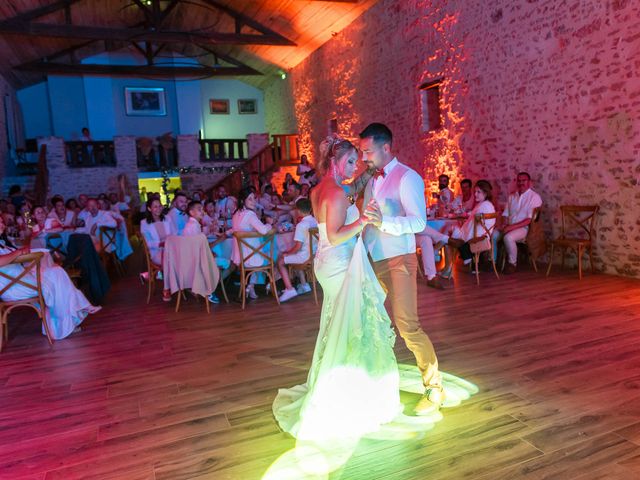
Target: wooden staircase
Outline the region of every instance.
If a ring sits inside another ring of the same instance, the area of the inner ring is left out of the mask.
[[[248,159],[241,167],[220,180],[211,187],[208,193],[223,185],[229,194],[233,195],[237,195],[243,186],[243,179],[247,178],[248,183],[253,184],[259,192],[259,185],[260,177],[266,173],[276,171],[281,167],[300,165],[300,153],[298,145],[298,134],[287,134],[285,135],[272,135],[272,142],[261,149]]]

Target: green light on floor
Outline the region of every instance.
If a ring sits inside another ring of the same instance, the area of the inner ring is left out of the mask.
[[[346,465],[361,439],[347,436],[348,426],[360,431],[367,426],[357,424],[365,417],[359,415],[358,404],[362,400],[345,397],[342,392],[353,391],[353,386],[357,385],[358,390],[365,393],[364,398],[376,399],[376,389],[388,390],[389,382],[398,382],[398,374],[389,374],[373,380],[355,369],[343,367],[324,374],[324,379],[319,379],[320,387],[315,389],[320,395],[312,400],[318,407],[307,422],[302,414],[296,446],[279,457],[263,475],[262,480],[326,480],[331,473]],[[458,406],[480,390],[477,386],[459,377],[441,371],[446,397],[440,411],[434,410],[431,414],[424,416],[407,415],[401,412],[393,412],[389,422],[382,425],[375,432],[366,434],[362,438],[384,441],[405,441],[423,437],[439,421],[446,416],[446,409]],[[399,390],[420,395],[424,392],[420,371],[415,366],[398,365]],[[393,402],[389,401],[389,408],[393,409]],[[308,405],[303,412],[309,411]]]

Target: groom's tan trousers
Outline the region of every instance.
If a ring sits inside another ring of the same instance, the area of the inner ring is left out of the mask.
[[[417,258],[416,253],[398,256],[372,263],[378,279],[387,293],[387,300],[391,305],[392,316],[396,326],[410,351],[414,354],[425,385],[432,383],[440,384],[438,372],[438,362],[433,345],[428,336],[421,328],[417,313]]]

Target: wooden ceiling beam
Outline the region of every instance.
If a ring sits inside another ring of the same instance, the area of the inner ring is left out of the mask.
[[[61,75],[94,75],[117,76],[158,77],[206,77],[252,75],[262,75],[259,71],[247,66],[237,67],[176,67],[152,65],[141,66],[127,65],[114,65],[80,64],[75,65],[40,61],[26,64],[14,68],[18,70]]]
[[[295,46],[295,43],[289,40],[285,37],[254,19],[221,3],[217,0],[199,0],[202,2],[216,9],[221,11],[235,19],[236,30],[238,34],[243,24],[265,35],[279,38],[283,41],[282,45],[288,45]]]
[[[60,0],[51,4],[28,11],[11,18],[0,21],[0,25],[4,23],[17,23],[28,22],[35,19],[69,7],[81,0]]]
[[[232,57],[228,55],[222,54],[204,45],[198,45],[198,47],[205,51],[214,56],[214,60],[222,60],[227,63],[235,66],[242,67],[247,67],[247,65]]]
[[[114,28],[72,25],[62,25],[39,23],[13,22],[1,22],[0,27],[0,33],[6,33],[32,36],[100,40],[110,40],[130,42],[135,41],[144,41],[156,43],[203,43],[237,45],[280,45],[295,46],[295,43],[279,35],[262,34],[264,35],[211,32],[163,31],[155,31],[142,28]]]

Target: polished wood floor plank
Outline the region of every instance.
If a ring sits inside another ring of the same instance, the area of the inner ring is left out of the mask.
[[[158,297],[146,306],[144,288],[132,278],[117,279],[102,311],[86,320],[83,331],[49,347],[34,316],[26,311],[21,321],[10,321],[10,339],[0,357],[0,479],[23,480],[87,479],[92,480],[259,480],[275,460],[294,446],[294,440],[279,431],[270,411],[277,389],[305,382],[313,351],[320,309],[307,294],[278,307],[272,298],[261,297],[242,311],[237,303],[217,305],[208,316],[202,303],[189,298],[178,314]],[[362,440],[347,463],[330,475],[330,480],[421,479],[628,479],[640,475],[640,281],[601,275],[588,275],[579,282],[571,272],[555,274],[549,278],[526,271],[499,280],[483,274],[478,288],[473,277],[461,271],[445,291],[433,291],[419,283],[419,310],[423,324],[437,348],[442,369],[476,383],[481,391],[459,407],[443,410],[443,419],[421,437],[402,440]],[[395,350],[400,362],[413,363],[413,357],[399,337]],[[416,396],[402,395],[409,402]]]

